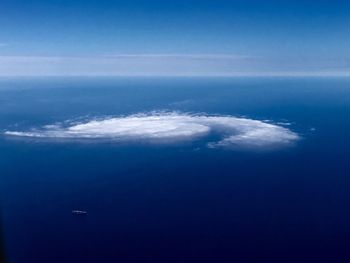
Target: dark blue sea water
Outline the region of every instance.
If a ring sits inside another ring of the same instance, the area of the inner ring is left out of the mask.
[[[1,205],[6,253],[10,263],[32,262],[241,262],[350,262],[350,78],[30,78],[8,79],[0,79],[0,161]],[[166,144],[135,143],[92,140],[88,141],[70,140],[51,140],[5,136],[4,132],[10,130],[24,131],[58,122],[110,116],[124,116],[153,111],[181,112],[196,114],[234,116],[290,124],[287,128],[299,135],[300,139],[294,144],[271,150],[214,149],[203,146],[208,137],[186,142]],[[88,216],[76,216],[71,214],[72,209],[88,210]]]

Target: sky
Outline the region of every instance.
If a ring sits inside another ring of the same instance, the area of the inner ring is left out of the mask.
[[[40,0],[0,0],[0,76],[43,76],[56,75],[79,76],[138,76],[225,76],[260,75],[350,75],[350,2],[335,0],[331,1],[319,0],[263,0],[228,1],[218,0],[161,0]]]

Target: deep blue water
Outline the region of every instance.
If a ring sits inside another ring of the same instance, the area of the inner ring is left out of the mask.
[[[26,262],[209,262],[350,262],[350,78],[115,78],[21,78],[0,80],[0,166],[1,197],[7,261],[13,263]],[[93,117],[125,115],[159,110],[222,115],[245,116],[252,119],[292,123],[287,127],[302,137],[295,145],[269,151],[226,150],[198,147],[198,141],[167,145],[124,143],[37,140],[4,136],[5,130],[23,130],[68,120]],[[87,210],[89,215],[80,217],[71,214],[72,209]]]

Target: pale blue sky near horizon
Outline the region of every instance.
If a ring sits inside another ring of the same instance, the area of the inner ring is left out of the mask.
[[[350,3],[345,1],[277,0],[216,1],[202,0],[173,1],[145,0],[124,1],[90,0],[34,0],[30,1],[4,0],[0,2],[0,75],[5,76],[91,75],[142,76],[218,76],[263,75],[350,75]]]

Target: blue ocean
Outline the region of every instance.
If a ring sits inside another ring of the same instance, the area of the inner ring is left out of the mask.
[[[231,78],[119,77],[67,77],[27,78],[0,78],[0,168],[1,212],[6,256],[8,263],[75,262],[297,262],[350,262],[350,79],[345,77],[294,77],[235,77]],[[73,214],[73,210],[86,211],[84,215]]]

